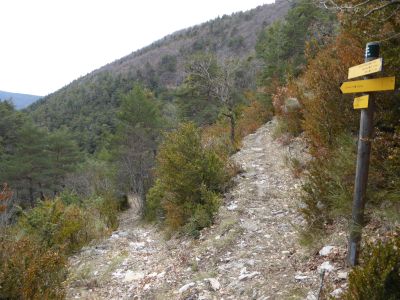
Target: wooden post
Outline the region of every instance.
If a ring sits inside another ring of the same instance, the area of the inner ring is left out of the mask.
[[[360,127],[358,143],[357,163],[356,170],[354,193],[352,213],[352,219],[350,231],[350,236],[348,250],[348,255],[347,259],[350,266],[354,266],[358,264],[358,260],[359,256],[362,228],[364,224],[364,211],[366,200],[366,194],[371,148],[371,142],[373,131],[373,118],[375,107],[374,93],[369,95],[368,108],[361,109]],[[365,61],[366,62],[373,60],[379,57],[379,51],[380,45],[376,42],[372,42],[366,44]],[[370,76],[366,76],[366,78],[370,78]]]

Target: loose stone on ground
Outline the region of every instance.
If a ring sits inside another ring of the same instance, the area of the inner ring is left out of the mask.
[[[214,225],[201,231],[198,241],[183,237],[165,240],[163,233],[154,226],[141,223],[139,217],[131,211],[124,212],[121,217],[120,228],[108,238],[91,247],[87,247],[70,259],[70,272],[67,294],[67,299],[245,299],[316,299],[320,278],[318,267],[331,268],[335,280],[344,280],[344,270],[328,262],[337,249],[326,249],[315,259],[322,259],[315,263],[309,263],[310,254],[299,245],[296,233],[297,228],[304,226],[304,222],[298,212],[299,193],[301,186],[300,179],[294,178],[284,161],[289,152],[289,146],[283,146],[273,140],[272,135],[275,123],[269,122],[244,139],[242,149],[233,156],[232,160],[242,167],[243,172],[233,179],[234,186],[225,196],[225,204],[221,206]],[[302,144],[296,141],[290,147],[300,153]]]

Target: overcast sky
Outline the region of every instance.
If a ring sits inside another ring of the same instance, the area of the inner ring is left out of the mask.
[[[0,32],[0,90],[38,95],[46,95],[66,85],[75,79],[147,45],[175,31],[207,21],[222,15],[253,8],[266,3],[275,2],[271,0],[107,0],[0,0],[1,27]]]

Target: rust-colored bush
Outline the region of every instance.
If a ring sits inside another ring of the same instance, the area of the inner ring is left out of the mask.
[[[45,248],[27,238],[16,240],[8,235],[2,235],[0,242],[0,299],[63,299],[65,295],[65,291],[63,287],[63,282],[66,278],[66,259],[62,252]]]
[[[272,101],[275,113],[278,123],[277,129],[275,135],[278,137],[286,135],[290,136],[290,137],[299,135],[302,131],[301,126],[302,118],[303,120],[301,106],[298,99],[294,96],[295,94],[296,86],[294,82],[290,81],[286,86],[278,86],[272,96]]]
[[[335,140],[342,132],[356,131],[358,123],[357,117],[352,107],[352,97],[348,96],[342,95],[339,88],[342,82],[346,81],[348,68],[359,63],[363,52],[362,46],[350,36],[341,33],[329,46],[322,49],[310,60],[304,75],[297,83],[298,88],[296,97],[299,99],[303,109],[303,115],[304,119],[302,123],[303,128],[311,146],[310,150],[312,155],[316,157],[324,156],[325,153],[329,155],[330,149],[336,148]]]
[[[3,186],[2,190],[0,190],[0,213],[4,212],[5,211],[7,206],[6,207],[6,203],[12,196],[12,191],[11,191],[6,183],[4,183]]]
[[[242,106],[239,112],[239,115],[237,123],[237,129],[238,137],[240,140],[249,134],[254,132],[261,126],[273,117],[273,110],[271,104],[267,101],[262,101],[258,99],[256,94],[248,92],[246,93],[246,97],[250,103],[246,106]]]

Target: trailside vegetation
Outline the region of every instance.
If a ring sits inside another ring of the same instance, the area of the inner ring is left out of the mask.
[[[265,61],[266,68],[260,75],[259,82],[266,92],[272,93],[272,101],[280,125],[278,135],[286,135],[285,139],[301,134],[306,141],[311,159],[306,168],[300,210],[308,225],[302,231],[303,237],[307,239],[329,233],[335,225],[350,220],[353,194],[359,120],[359,111],[353,110],[353,95],[342,95],[339,89],[342,82],[347,81],[348,68],[364,62],[364,49],[367,42],[376,41],[381,42],[381,55],[384,59],[384,71],[379,77],[400,75],[399,43],[400,17],[399,4],[395,1],[339,1],[318,1],[318,4],[299,0],[290,11],[284,21],[280,21],[265,29],[257,45],[257,55]],[[399,201],[400,121],[399,96],[396,90],[392,92],[377,93],[371,160],[367,194],[366,221],[372,221],[383,230],[385,236],[397,236],[399,220]],[[344,299],[395,299],[399,297],[394,282],[398,281],[398,241],[394,239],[365,248],[361,266],[354,269],[350,276],[350,284]],[[290,28],[289,33],[297,32],[304,37],[300,40],[288,39],[288,23],[299,25],[301,21],[306,27]],[[293,18],[293,13],[300,12],[310,4],[310,9]],[[301,43],[292,51],[293,47],[287,47],[292,41]],[[324,26],[324,20],[334,20],[336,15],[337,21]],[[308,21],[300,18],[310,16]]]
[[[0,298],[5,299],[65,299],[65,288],[64,284],[67,274],[67,256],[92,240],[103,236],[107,234],[118,226],[117,219],[118,203],[112,198],[105,196],[100,196],[83,199],[74,194],[65,192],[53,200],[46,200],[37,203],[36,207],[28,211],[19,210],[20,216],[16,224],[0,228]]]
[[[212,222],[213,217],[219,206],[221,193],[228,179],[224,167],[224,162],[213,150],[202,145],[200,130],[192,123],[184,123],[175,131],[168,133],[164,141],[160,146],[157,158],[156,174],[157,178],[156,183],[150,190],[147,198],[146,217],[151,220],[157,219],[163,222],[172,230],[182,229],[192,235],[198,235],[200,229],[209,226]]]
[[[16,111],[10,102],[0,102],[0,214],[2,225],[0,233],[0,299],[59,299],[65,296],[64,285],[67,257],[92,240],[106,235],[118,226],[117,212],[131,195],[141,198],[140,211],[145,219],[156,222],[166,228],[168,234],[178,233],[198,237],[202,229],[211,225],[222,201],[222,195],[238,168],[228,158],[240,147],[241,139],[275,116],[278,120],[277,134],[283,142],[301,134],[306,141],[311,159],[304,171],[304,184],[300,210],[308,225],[302,234],[310,236],[329,232],[331,224],[350,217],[359,115],[352,108],[352,97],[340,94],[339,84],[346,80],[347,68],[362,63],[364,44],[372,39],[381,41],[386,75],[400,76],[399,40],[400,18],[397,1],[340,1],[319,2],[319,6],[309,1],[301,0],[293,2],[285,18],[277,21],[261,20],[256,11],[221,18],[176,34],[90,74],[40,101],[26,112]],[[368,194],[367,213],[370,218],[381,215],[380,224],[394,232],[398,227],[400,207],[400,100],[397,92],[378,94]],[[398,297],[391,284],[398,279],[398,240],[369,248],[361,266],[351,274],[347,299]],[[253,56],[256,32],[240,33],[241,24],[255,24],[253,28],[262,28]],[[365,276],[369,271],[376,275],[376,286]],[[138,65],[129,66],[128,62],[137,57],[142,57]],[[279,1],[276,5],[286,12],[289,4]],[[180,49],[171,48],[183,41]]]

